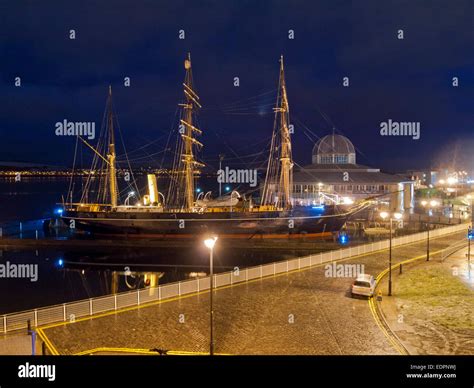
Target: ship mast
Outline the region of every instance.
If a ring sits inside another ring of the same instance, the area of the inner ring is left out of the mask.
[[[279,115],[280,138],[281,143],[279,187],[278,192],[279,205],[286,209],[290,209],[292,206],[292,189],[293,181],[292,170],[293,166],[291,146],[291,140],[289,126],[289,108],[285,80],[283,56],[280,57],[280,76],[279,83],[280,87],[279,96],[280,96],[278,106],[274,110],[277,115]]]
[[[195,145],[201,147],[203,145],[193,137],[195,133],[200,135],[202,132],[193,125],[193,114],[196,108],[202,108],[198,101],[200,97],[193,91],[191,63],[190,53],[189,52],[184,64],[186,71],[185,80],[183,84],[184,88],[185,103],[179,105],[183,107],[184,111],[183,117],[180,121],[181,124],[180,129],[181,136],[184,146],[181,153],[181,160],[184,164],[184,181],[185,185],[184,198],[184,202],[185,210],[191,210],[194,206],[194,181],[195,167],[204,165],[195,159],[193,149]]]
[[[109,92],[107,105],[108,115],[109,143],[108,148],[108,152],[107,157],[109,165],[109,180],[110,198],[110,202],[112,207],[117,207],[117,188],[116,165],[115,138],[114,133],[113,120],[112,97],[112,90],[109,84]]]

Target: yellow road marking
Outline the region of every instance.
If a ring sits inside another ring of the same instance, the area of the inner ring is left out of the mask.
[[[59,355],[59,353],[57,350],[46,335],[45,334],[41,328],[37,328],[36,330],[38,334],[41,339],[46,345],[46,346],[52,355]]]
[[[393,348],[401,355],[405,355],[406,353],[402,347],[388,334],[380,319],[377,314],[375,306],[373,301],[373,297],[372,297],[368,299],[369,308],[375,321],[377,325],[385,336],[389,341]]]
[[[100,352],[130,353],[144,354],[155,355],[159,355],[158,351],[153,351],[149,349],[125,348],[102,347],[96,348],[73,354],[76,355],[88,355]],[[187,356],[199,355],[206,356],[210,354],[208,352],[204,352],[184,351],[168,350],[165,355],[189,355]],[[219,353],[215,353],[215,355],[229,355],[231,354]]]

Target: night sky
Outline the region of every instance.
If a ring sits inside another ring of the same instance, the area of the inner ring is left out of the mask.
[[[204,132],[200,140],[206,145],[200,158],[214,166],[220,152],[241,166],[262,163],[273,126],[272,105],[275,101],[280,55],[284,54],[291,121],[295,127],[293,157],[301,165],[310,163],[314,140],[332,132],[332,128],[351,139],[358,150],[358,162],[393,171],[458,163],[459,168],[473,169],[474,162],[474,1],[286,1],[69,1],[0,1],[0,161],[23,161],[71,166],[75,138],[55,136],[55,123],[61,120],[102,122],[108,84],[113,86],[115,107],[128,151],[141,148],[130,155],[135,164],[159,166],[169,133],[173,126],[177,104],[182,99],[183,63],[187,51],[191,52],[195,85],[203,105],[199,123]],[[396,121],[421,122],[421,138],[380,136],[380,123],[389,119]],[[124,77],[131,77],[131,87],[123,86]],[[459,77],[459,87],[452,87],[452,77]],[[350,87],[343,87],[343,77],[349,77]],[[69,39],[70,29],[75,29],[76,40]],[[185,40],[179,40],[179,30],[185,30]],[[21,77],[21,87],[15,87],[15,77]],[[239,77],[240,87],[234,87],[234,77]],[[398,30],[403,30],[404,39],[397,39]],[[288,39],[289,29],[294,30],[294,39]]]

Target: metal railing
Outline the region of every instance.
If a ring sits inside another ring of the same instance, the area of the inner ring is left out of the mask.
[[[466,248],[468,244],[467,240],[463,240],[455,243],[450,246],[441,252],[440,256],[440,260],[443,261],[447,259],[448,257],[464,248]]]
[[[406,220],[408,222],[415,222],[435,224],[454,225],[460,224],[464,221],[462,218],[442,216],[442,215],[429,216],[428,214],[410,214]]]
[[[209,290],[210,286],[209,276],[196,279],[172,283],[100,297],[83,300],[0,316],[0,333],[6,333],[17,330],[26,329],[29,321],[32,327],[36,327],[56,323],[69,321],[73,323],[76,319],[93,316],[97,314],[115,311],[125,308]],[[389,247],[389,239],[376,242],[317,254],[312,254],[304,257],[226,272],[214,275],[214,287],[221,287],[262,278],[339,260],[345,259],[363,254],[369,254]],[[394,247],[424,240],[427,236],[427,232],[421,232],[415,234],[393,238],[391,243]],[[467,225],[461,224],[437,229],[430,231],[430,238],[434,238],[465,230]]]

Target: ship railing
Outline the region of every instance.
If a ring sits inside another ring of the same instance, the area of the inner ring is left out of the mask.
[[[72,302],[15,313],[0,315],[0,332],[5,334],[28,328],[29,323],[32,328],[53,324],[68,322],[72,323],[80,319],[86,319],[98,314],[111,313],[127,308],[152,303],[157,303],[167,299],[206,292],[210,287],[210,277],[202,277],[194,279],[182,281],[99,297]],[[214,275],[214,284],[216,288],[222,287],[290,272],[375,252],[389,248],[389,239],[371,243],[359,245],[317,254],[313,254],[284,261],[280,261],[258,266],[240,269],[236,268],[232,271],[221,273]],[[392,243],[394,247],[422,241],[427,238],[427,231],[399,237],[393,238]],[[430,238],[435,238],[467,230],[467,224],[462,224],[437,229],[430,231]]]

